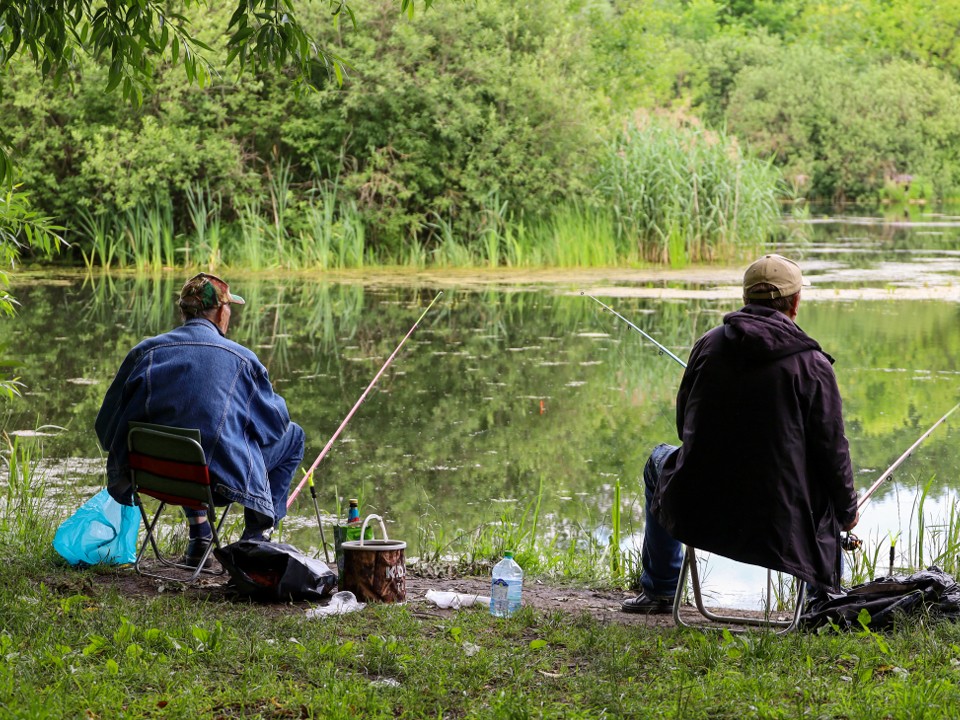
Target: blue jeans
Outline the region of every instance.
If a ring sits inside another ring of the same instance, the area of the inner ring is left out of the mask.
[[[652,500],[658,484],[664,463],[670,455],[679,449],[675,446],[660,443],[652,452],[644,468],[643,474],[645,501],[645,524],[641,558],[643,571],[640,582],[645,594],[651,597],[673,598],[677,588],[684,552],[682,544],[668,534],[651,512]]]
[[[305,446],[305,435],[301,427],[295,423],[290,422],[286,431],[276,443],[261,448],[264,463],[267,470],[268,482],[275,511],[274,517],[259,512],[251,508],[244,508],[245,524],[245,535],[259,536],[274,527],[286,514],[286,501],[293,478],[303,458]],[[188,517],[205,515],[205,511],[183,508]]]
[[[305,434],[301,427],[295,423],[290,422],[286,431],[276,443],[261,448],[262,454],[268,477],[268,482],[274,507],[274,521],[279,522],[286,514],[286,503],[290,486],[297,470],[303,458],[305,446]]]

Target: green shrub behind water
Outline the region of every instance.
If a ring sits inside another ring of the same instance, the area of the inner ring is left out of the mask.
[[[722,132],[710,131],[691,125],[679,126],[660,120],[633,123],[611,143],[599,173],[598,188],[602,203],[613,211],[621,255],[635,250],[645,259],[677,265],[731,255],[735,245],[759,245],[767,239],[780,217],[781,175],[772,165],[751,157],[742,151],[736,139]]]

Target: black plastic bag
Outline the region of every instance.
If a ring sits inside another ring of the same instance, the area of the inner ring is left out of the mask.
[[[318,600],[328,596],[337,588],[337,575],[324,562],[304,555],[292,545],[260,541],[242,540],[214,550],[216,557],[230,575],[229,588],[239,595],[263,602],[280,602],[302,600]]]
[[[932,567],[908,576],[892,576],[878,578],[838,593],[820,593],[810,599],[800,621],[801,628],[812,629],[832,622],[844,629],[857,629],[861,628],[858,618],[861,611],[866,609],[871,617],[869,628],[875,630],[891,626],[898,617],[926,614],[933,618],[955,620],[960,618],[960,587],[953,577],[936,567]]]

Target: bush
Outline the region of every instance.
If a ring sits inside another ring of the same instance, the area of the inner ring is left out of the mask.
[[[279,202],[284,204],[290,237],[310,227],[309,199],[315,190],[335,182],[347,204],[354,204],[371,231],[365,238],[372,253],[398,256],[409,241],[431,242],[431,220],[442,216],[467,240],[481,242],[477,218],[494,195],[513,213],[538,210],[583,191],[599,133],[591,113],[590,48],[567,4],[548,0],[508,4],[482,0],[405,17],[390,0],[364,0],[354,3],[360,30],[345,29],[335,38],[324,5],[304,6],[303,16],[354,65],[342,88],[330,82],[318,92],[297,93],[284,75],[269,73],[234,86],[223,79],[204,89],[184,85],[181,69],[162,69],[154,91],[141,109],[125,105],[118,96],[104,96],[105,70],[86,60],[75,88],[42,85],[30,67],[14,68],[0,80],[0,122],[10,132],[24,179],[38,205],[75,228],[80,210],[111,215],[162,202],[172,204],[177,233],[191,233],[187,189],[201,185],[222,199],[222,217],[230,223],[249,208],[259,208],[271,223]],[[286,198],[271,197],[271,181],[284,167],[289,174]],[[214,47],[214,59],[224,57],[222,36],[202,37]],[[215,3],[210,12],[226,14],[233,9]]]
[[[777,63],[744,67],[737,75],[727,110],[727,128],[754,148],[761,156],[772,158],[798,190],[811,197],[837,200],[874,199],[891,177],[911,175],[929,178],[936,197],[945,198],[960,185],[960,86],[940,71],[897,60],[881,63],[856,63],[837,53],[812,45],[796,45],[785,48]]]

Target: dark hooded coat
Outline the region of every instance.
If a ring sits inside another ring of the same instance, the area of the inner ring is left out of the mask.
[[[853,521],[857,510],[850,457],[841,414],[841,401],[830,357],[786,315],[764,306],[751,304],[724,317],[723,324],[701,336],[692,350],[677,398],[677,426],[682,445],[665,463],[651,509],[669,534],[681,542],[740,561],[788,573],[820,588],[838,587],[838,531]]]

